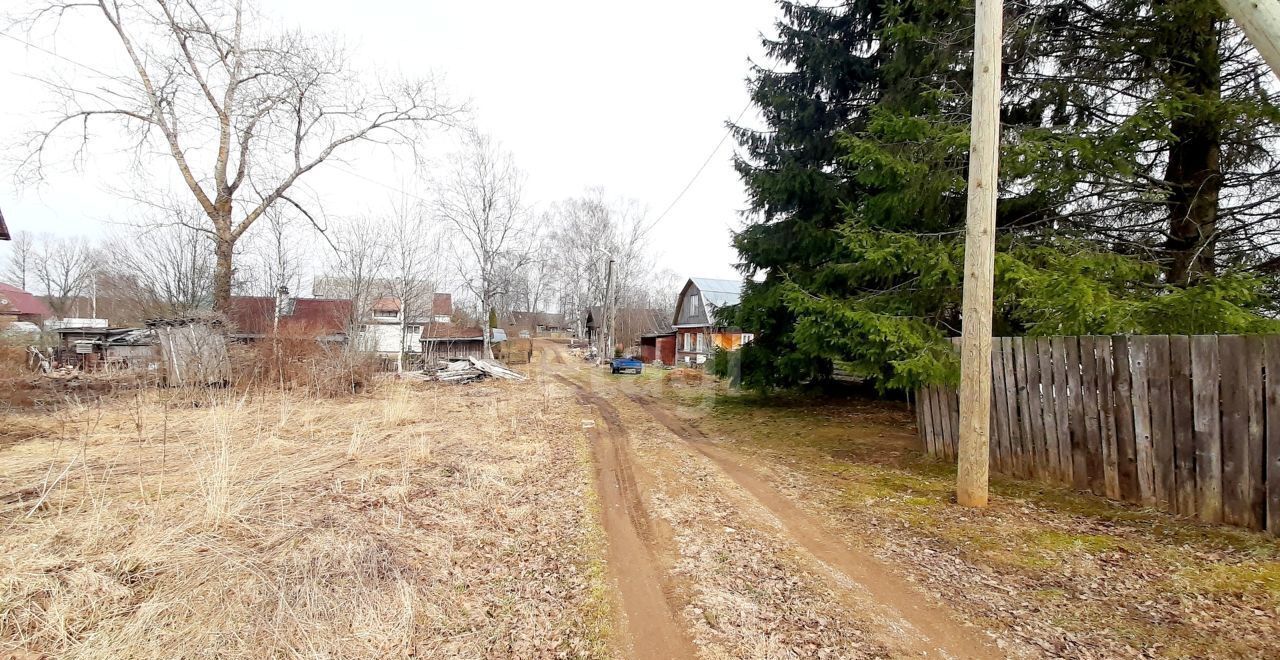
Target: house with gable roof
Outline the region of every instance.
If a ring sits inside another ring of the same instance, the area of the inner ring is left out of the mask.
[[[748,334],[718,318],[719,311],[725,307],[735,305],[740,301],[743,283],[738,280],[726,280],[696,277],[688,280],[679,295],[672,324],[676,332],[676,363],[701,364],[707,361],[714,349],[736,350],[754,338]]]

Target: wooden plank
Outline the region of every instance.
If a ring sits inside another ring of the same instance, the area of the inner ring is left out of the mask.
[[[1266,505],[1267,529],[1272,535],[1280,536],[1280,336],[1267,336],[1264,341],[1266,380],[1265,386],[1266,446],[1264,459],[1266,476]]]
[[[1068,401],[1070,413],[1069,418],[1072,466],[1072,482],[1075,489],[1086,490],[1089,486],[1089,473],[1087,459],[1087,438],[1085,409],[1081,387],[1082,372],[1080,341],[1079,337],[1066,337],[1064,341],[1066,349]]]
[[[1073,458],[1071,449],[1070,432],[1069,369],[1066,361],[1065,338],[1058,336],[1051,339],[1051,349],[1053,366],[1055,417],[1057,424],[1059,479],[1068,484],[1072,484]]]
[[[1140,502],[1138,487],[1136,452],[1134,433],[1133,395],[1130,366],[1131,354],[1129,336],[1117,336],[1112,339],[1114,392],[1113,403],[1116,437],[1115,445],[1120,495],[1121,499],[1131,502]]]
[[[931,407],[934,417],[934,424],[936,431],[936,455],[940,458],[946,458],[946,435],[948,431],[948,425],[949,415],[945,414],[944,407],[944,398],[943,394],[944,386],[933,386],[930,391]]]
[[[1138,500],[1143,506],[1154,507],[1156,503],[1154,480],[1155,476],[1149,384],[1149,375],[1147,350],[1148,344],[1147,337],[1134,337],[1130,338],[1130,364],[1132,395],[1132,408],[1138,492]]]
[[[1161,335],[1147,337],[1146,352],[1148,373],[1154,496],[1157,506],[1169,511],[1176,511],[1174,494],[1176,489],[1173,419],[1171,392],[1170,353],[1170,337]]]
[[[920,406],[921,392],[922,388],[917,388],[913,394],[912,401],[917,429],[917,440],[922,451],[928,453],[927,441],[925,435],[925,424],[921,404]]]
[[[1020,443],[1016,455],[1016,464],[1017,476],[1024,477],[1029,477],[1031,473],[1030,466],[1030,457],[1033,445],[1026,376],[1025,342],[1023,337],[1014,337],[1013,342],[1015,375],[1019,416]]]
[[[949,390],[949,402],[952,422],[951,426],[952,432],[950,438],[949,450],[951,458],[956,459],[959,453],[960,434],[961,430],[960,419],[960,413],[959,392],[957,388],[956,390]]]
[[[1194,424],[1193,429],[1196,453],[1196,478],[1198,514],[1203,521],[1215,522],[1222,521],[1222,481],[1218,338],[1214,336],[1193,336],[1191,340],[1191,352]]]
[[[1112,338],[1107,336],[1100,336],[1096,338],[1098,398],[1104,474],[1106,486],[1106,496],[1115,499],[1120,499],[1121,495],[1118,465],[1116,426],[1114,411],[1115,390],[1114,371],[1114,360]]]
[[[1039,478],[1044,476],[1045,429],[1042,404],[1038,346],[1034,338],[1028,338],[1024,343],[1024,350],[1029,420],[1032,444],[1029,464],[1032,477]]]
[[[1009,418],[1004,363],[1004,344],[1001,338],[993,338],[992,363],[993,389],[993,430],[992,469],[997,472],[1008,474]]]
[[[1223,335],[1218,338],[1220,371],[1222,375],[1220,385],[1221,427],[1222,507],[1222,520],[1227,523],[1242,526],[1247,525],[1248,507],[1245,489],[1247,481],[1248,407],[1243,375],[1246,368],[1246,350],[1243,337],[1236,335]]]
[[[917,399],[916,403],[919,410],[919,420],[920,434],[925,452],[931,456],[935,454],[934,443],[934,431],[932,427],[932,418],[929,387],[925,386],[917,389]]]
[[[1103,428],[1101,405],[1098,384],[1098,337],[1088,336],[1079,338],[1082,370],[1082,397],[1084,412],[1084,424],[1086,435],[1086,458],[1089,487],[1094,494],[1105,496],[1107,491],[1105,469]]]
[[[1015,477],[1018,473],[1017,467],[1018,461],[1017,456],[1021,450],[1021,441],[1020,419],[1018,413],[1018,398],[1014,351],[1012,338],[1006,337],[1001,339],[1001,352],[1003,357],[1006,407],[1007,411],[1008,442],[1006,448],[1005,473]]]
[[[1056,405],[1054,401],[1053,367],[1051,342],[1048,338],[1041,337],[1036,340],[1041,387],[1044,434],[1044,454],[1043,459],[1044,479],[1059,480],[1061,473],[1058,446],[1058,431],[1056,417]]]
[[[1196,449],[1194,429],[1194,401],[1192,380],[1191,341],[1189,336],[1171,336],[1169,340],[1170,354],[1170,394],[1173,424],[1174,474],[1174,511],[1182,515],[1195,516],[1199,513],[1197,493],[1196,466]]]
[[[1265,529],[1266,522],[1265,421],[1264,380],[1263,366],[1266,359],[1262,336],[1250,336],[1245,338],[1246,357],[1245,362],[1244,382],[1248,412],[1248,427],[1245,463],[1246,483],[1244,489],[1247,510],[1247,526],[1252,529]]]

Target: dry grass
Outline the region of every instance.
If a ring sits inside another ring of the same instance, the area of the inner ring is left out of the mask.
[[[591,483],[578,421],[545,406],[538,385],[502,383],[463,388],[398,385],[357,397],[314,399],[254,389],[244,393],[139,392],[99,402],[72,403],[51,414],[7,415],[0,423],[25,429],[23,440],[0,448],[0,651],[68,657],[576,657],[604,655],[601,571],[589,561],[601,537],[584,492]]]

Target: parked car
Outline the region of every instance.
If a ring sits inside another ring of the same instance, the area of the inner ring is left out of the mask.
[[[615,374],[627,372],[631,372],[637,374],[641,374],[643,370],[643,364],[639,359],[633,358],[627,358],[616,358],[611,361],[611,372]]]

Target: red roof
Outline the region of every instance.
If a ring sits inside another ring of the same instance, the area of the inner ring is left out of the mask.
[[[299,298],[293,300],[292,314],[283,315],[280,322],[282,331],[313,333],[317,336],[323,336],[344,333],[351,318],[352,304],[350,300]],[[228,315],[238,334],[249,335],[265,335],[272,331],[276,299],[271,297],[236,296],[231,298],[231,308]]]
[[[421,337],[423,339],[468,339],[483,340],[483,332],[481,328],[477,326],[463,327],[458,327],[451,324],[440,323],[436,324],[427,324],[424,328]]]
[[[452,297],[450,293],[436,293],[433,295],[432,314],[435,315],[452,316],[453,312]]]
[[[12,285],[0,283],[0,313],[37,316],[43,319],[54,316],[53,312],[45,301]]]
[[[395,312],[399,312],[401,308],[401,303],[399,299],[392,297],[385,297],[375,300],[371,306],[372,311]]]

